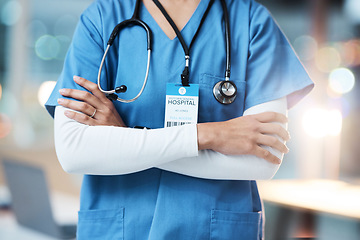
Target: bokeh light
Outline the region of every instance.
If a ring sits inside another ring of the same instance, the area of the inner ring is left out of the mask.
[[[358,0],[346,0],[345,3],[344,7],[348,18],[352,20],[355,23],[359,23],[360,21],[360,13],[359,15],[360,9],[360,1]]]
[[[316,55],[315,60],[317,68],[321,71],[326,73],[331,71],[334,69],[339,67],[341,63],[341,59],[340,54],[336,48],[330,47],[324,47],[320,49],[319,49]]]
[[[342,64],[342,65],[351,67],[355,66],[360,65],[360,40],[355,39],[351,39],[351,40],[344,42],[340,42],[336,44],[339,52],[341,56]]]
[[[19,19],[20,19],[22,12],[22,8],[19,2],[15,0],[13,0],[6,2],[1,11],[1,22],[5,25],[10,26],[16,24]]]
[[[56,84],[56,81],[46,81],[42,83],[38,91],[38,100],[41,106],[44,107],[45,104],[50,95],[54,88]]]
[[[12,125],[11,120],[6,114],[0,113],[0,139],[4,138],[9,135],[10,131],[11,133]]]
[[[302,125],[306,133],[310,136],[315,138],[319,138],[324,137],[329,135],[332,136],[336,136],[340,134],[342,127],[342,113],[338,110],[328,110],[320,108],[313,108],[305,112],[302,119]]]
[[[295,39],[294,43],[293,44],[294,49],[301,60],[306,61],[310,60],[314,58],[318,48],[318,45],[316,41],[313,37],[307,35],[303,35]]]
[[[325,125],[326,125],[327,129],[327,134],[331,136],[337,136],[341,133],[342,125],[342,120],[343,118],[341,112],[338,110],[332,110],[327,112],[327,121]]]
[[[331,90],[337,93],[342,94],[350,92],[354,87],[355,83],[355,77],[354,75],[349,69],[345,68],[337,68],[339,69],[335,69],[330,73],[329,78],[329,86]]]
[[[60,44],[58,40],[58,39],[53,36],[47,35],[43,35],[36,41],[35,45],[35,49],[36,55],[40,58],[44,60],[50,60],[56,58],[59,53],[60,49]]]

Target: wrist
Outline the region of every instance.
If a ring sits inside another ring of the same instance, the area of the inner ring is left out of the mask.
[[[213,129],[213,123],[199,123],[201,124],[197,124],[197,134],[198,146],[198,150],[212,149],[213,142],[215,138],[214,136],[215,136]]]

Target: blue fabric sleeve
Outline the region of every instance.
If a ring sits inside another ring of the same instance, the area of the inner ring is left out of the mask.
[[[266,102],[281,98],[287,96],[288,108],[293,106],[302,98],[311,91],[314,85],[286,38],[277,25],[265,7],[257,3],[253,2],[250,19],[250,25],[249,34],[250,40],[248,56],[248,62],[246,76],[247,83],[246,88],[245,109]]]
[[[73,81],[73,76],[76,75],[96,83],[99,66],[103,55],[103,40],[98,29],[102,29],[101,24],[100,15],[97,8],[93,4],[81,15],[80,20],[75,31],[72,42],[67,54],[62,72],[53,91],[45,105],[46,109],[53,118],[54,114],[54,109],[58,104],[57,99],[62,97],[59,93],[59,89],[66,88],[85,90]],[[91,15],[91,20],[87,17]]]

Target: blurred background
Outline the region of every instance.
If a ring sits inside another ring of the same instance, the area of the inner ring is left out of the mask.
[[[292,138],[288,145],[291,151],[285,156],[284,161],[274,180],[259,183],[260,193],[263,197],[266,211],[266,239],[308,238],[327,239],[360,239],[360,166],[359,162],[360,110],[360,0],[260,0],[270,11],[289,40],[316,85],[312,93],[289,112],[289,127]],[[77,22],[81,13],[92,1],[87,0],[0,0],[0,159],[10,157],[41,167],[46,173],[50,190],[68,194],[77,199],[81,182],[81,176],[70,175],[63,172],[56,158],[53,139],[53,120],[46,112],[44,105],[62,69],[64,58]],[[0,204],[6,205],[10,195],[4,186],[0,190]],[[7,185],[0,164],[0,186]]]

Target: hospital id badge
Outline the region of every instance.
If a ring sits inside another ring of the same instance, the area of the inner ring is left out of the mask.
[[[185,87],[180,84],[169,83],[167,84],[166,93],[165,121],[164,127],[180,126],[186,124],[197,124],[198,116],[198,108],[199,84],[191,84]]]

